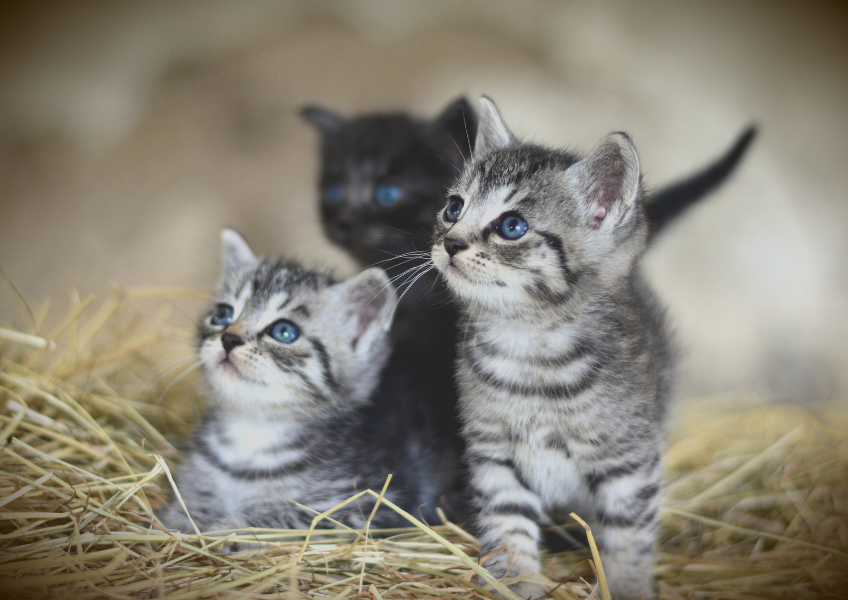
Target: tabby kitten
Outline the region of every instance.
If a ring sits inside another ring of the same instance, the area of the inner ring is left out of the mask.
[[[456,472],[453,456],[433,441],[432,420],[415,392],[394,381],[390,396],[380,387],[381,373],[391,350],[387,335],[397,295],[381,269],[373,268],[339,284],[327,276],[284,261],[259,260],[236,231],[223,231],[223,271],[212,306],[198,323],[197,349],[209,402],[209,409],[193,438],[191,449],[177,476],[178,487],[191,515],[202,531],[247,527],[300,528],[308,527],[315,514],[296,507],[293,501],[323,512],[366,487],[380,490],[389,474],[395,474],[386,497],[412,513],[420,509],[425,518],[434,518],[437,501],[445,487],[444,474]],[[374,503],[368,497],[333,516],[340,521],[360,528]],[[170,527],[191,532],[186,514],[175,500],[164,510],[163,521]],[[382,508],[372,523],[378,527],[407,525],[395,512]]]
[[[545,513],[574,510],[591,521],[601,549],[601,558],[613,598],[654,598],[651,572],[659,502],[664,415],[671,390],[673,356],[662,311],[638,270],[648,237],[639,160],[631,140],[623,133],[610,134],[587,157],[519,142],[505,126],[494,104],[484,97],[473,159],[450,191],[446,208],[438,215],[431,258],[462,307],[457,372],[467,462],[482,556],[492,554],[484,565],[497,577],[539,573],[539,520]],[[524,580],[512,587],[522,597],[542,595],[541,587]]]

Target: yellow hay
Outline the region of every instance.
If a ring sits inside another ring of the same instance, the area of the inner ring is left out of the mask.
[[[474,536],[457,523],[426,524],[386,501],[381,490],[364,492],[380,499],[381,510],[397,510],[410,522],[410,529],[386,531],[337,529],[309,531],[259,529],[173,534],[159,524],[154,511],[172,491],[167,471],[178,462],[177,444],[199,412],[192,382],[173,383],[179,374],[192,366],[189,327],[177,328],[170,316],[171,303],[204,298],[198,291],[171,288],[116,291],[100,303],[73,295],[69,312],[38,332],[0,327],[0,597],[25,598],[303,598],[337,600],[358,597],[382,600],[425,598],[517,597],[495,580],[480,565]],[[831,598],[848,596],[848,415],[834,406],[813,411],[796,406],[760,405],[735,398],[711,398],[681,403],[675,412],[666,459],[666,495],[656,573],[660,598]],[[556,599],[608,598],[602,568],[593,550],[547,555],[541,581]],[[227,555],[219,550],[232,541],[260,542],[261,549]],[[162,306],[139,319],[139,304],[164,299]],[[332,521],[332,512],[316,514],[315,522]],[[35,312],[44,320],[47,308]]]

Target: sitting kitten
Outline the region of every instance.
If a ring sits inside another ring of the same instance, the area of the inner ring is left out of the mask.
[[[381,490],[388,474],[394,475],[386,497],[413,514],[420,509],[425,518],[434,520],[438,497],[445,490],[444,474],[456,473],[455,459],[433,439],[432,420],[414,389],[402,381],[390,381],[390,394],[378,386],[389,353],[388,330],[397,297],[384,272],[373,267],[342,283],[290,263],[256,258],[244,240],[232,230],[223,231],[224,267],[213,304],[198,324],[197,346],[210,407],[194,436],[191,449],[177,475],[178,488],[197,526],[205,531],[245,527],[308,528],[314,515],[295,506],[290,499],[321,512],[366,488]],[[362,526],[375,501],[368,496],[332,516],[354,527]],[[163,523],[186,532],[193,530],[176,499],[163,511]],[[407,522],[388,508],[379,510],[372,524],[376,527],[408,526]]]
[[[613,599],[654,597],[651,575],[660,491],[664,415],[671,391],[673,354],[667,336],[664,315],[638,268],[648,237],[639,160],[630,139],[623,133],[611,134],[586,158],[517,141],[503,122],[494,104],[484,97],[474,157],[450,192],[446,208],[437,216],[432,260],[463,308],[458,356],[459,401],[481,555],[493,554],[484,565],[498,578],[540,572],[538,519],[545,513],[572,509],[592,522]],[[525,582],[512,586],[521,597],[542,595],[541,587]]]

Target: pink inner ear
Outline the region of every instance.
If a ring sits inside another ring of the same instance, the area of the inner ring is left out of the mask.
[[[363,297],[360,301],[365,303],[356,315],[357,319],[356,331],[352,341],[352,347],[356,348],[361,337],[370,325],[378,315],[382,306],[385,302],[384,294],[380,294],[375,297],[371,296]]]
[[[616,157],[603,166],[606,172],[597,178],[592,190],[591,196],[596,206],[593,212],[593,225],[595,229],[599,228],[604,220],[611,210],[613,203],[617,201],[622,193],[621,189],[626,169],[624,162]]]
[[[600,228],[603,221],[607,214],[607,209],[603,206],[596,206],[593,216],[593,227],[596,229]]]

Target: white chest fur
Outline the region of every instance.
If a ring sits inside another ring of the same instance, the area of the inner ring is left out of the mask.
[[[258,419],[229,419],[214,431],[213,438],[216,443],[215,450],[222,462],[239,468],[266,469],[274,468],[284,463],[296,460],[301,456],[301,449],[286,447],[296,441],[298,425],[282,422],[264,422]]]

